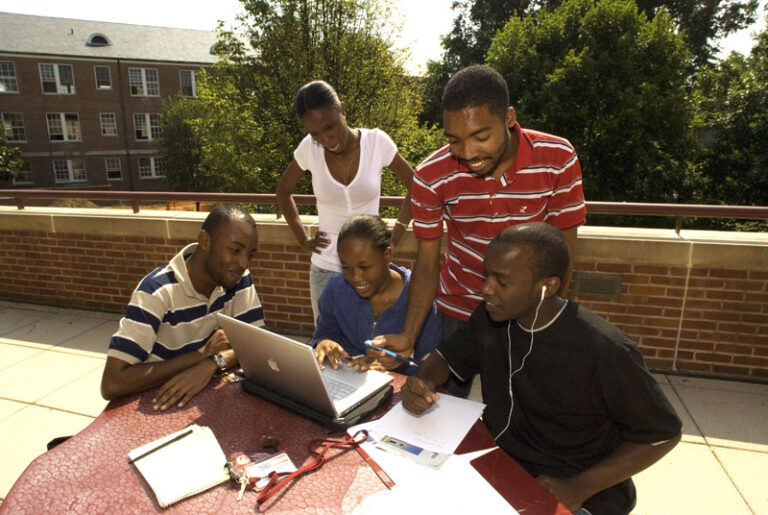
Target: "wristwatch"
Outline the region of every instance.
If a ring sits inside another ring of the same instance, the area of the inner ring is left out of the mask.
[[[228,368],[226,360],[220,353],[217,353],[211,356],[215,363],[217,367],[220,371],[224,371]]]

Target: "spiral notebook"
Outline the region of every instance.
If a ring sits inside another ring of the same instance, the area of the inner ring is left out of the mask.
[[[227,481],[229,476],[226,466],[227,459],[210,427],[193,424],[183,429],[130,451],[128,455],[132,464],[137,468],[154,493],[160,506],[164,508],[174,503]]]

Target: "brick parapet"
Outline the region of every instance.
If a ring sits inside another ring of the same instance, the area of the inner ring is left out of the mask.
[[[670,231],[648,231],[620,237],[614,228],[610,232],[592,227],[582,227],[576,253],[576,270],[620,274],[622,280],[621,295],[617,300],[573,297],[629,334],[637,342],[649,366],[659,369],[768,380],[768,235],[722,234],[717,242],[713,235],[697,240],[691,230],[681,238]],[[80,210],[32,208],[22,211],[0,207],[0,276],[3,286],[0,298],[122,313],[133,288],[142,276],[174,255],[183,245],[195,240],[204,213],[143,211],[135,215],[123,210]],[[309,256],[298,247],[285,223],[271,215],[255,215],[259,226],[260,250],[251,271],[270,327],[299,334],[310,334],[313,324],[308,290]],[[394,257],[397,263],[412,268],[417,244],[409,231]],[[315,220],[309,216],[306,223],[316,229]]]

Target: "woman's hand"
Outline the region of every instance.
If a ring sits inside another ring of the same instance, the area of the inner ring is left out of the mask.
[[[307,251],[317,253],[321,253],[322,249],[326,248],[330,244],[330,240],[326,237],[326,233],[318,230],[312,238],[308,238],[301,243],[302,248]]]
[[[347,366],[352,367],[359,371],[363,371],[372,370],[383,372],[389,372],[378,360],[371,359],[364,355],[362,356],[358,356],[351,359]]]
[[[338,369],[344,358],[348,356],[347,352],[343,349],[341,345],[334,341],[325,339],[318,342],[315,348],[315,356],[319,364],[322,366],[324,359],[327,359],[329,363],[334,369]]]

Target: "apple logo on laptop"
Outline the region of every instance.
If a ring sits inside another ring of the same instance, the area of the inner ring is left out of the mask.
[[[279,367],[277,363],[273,358],[269,358],[267,361],[271,369],[279,373],[280,371]]]

